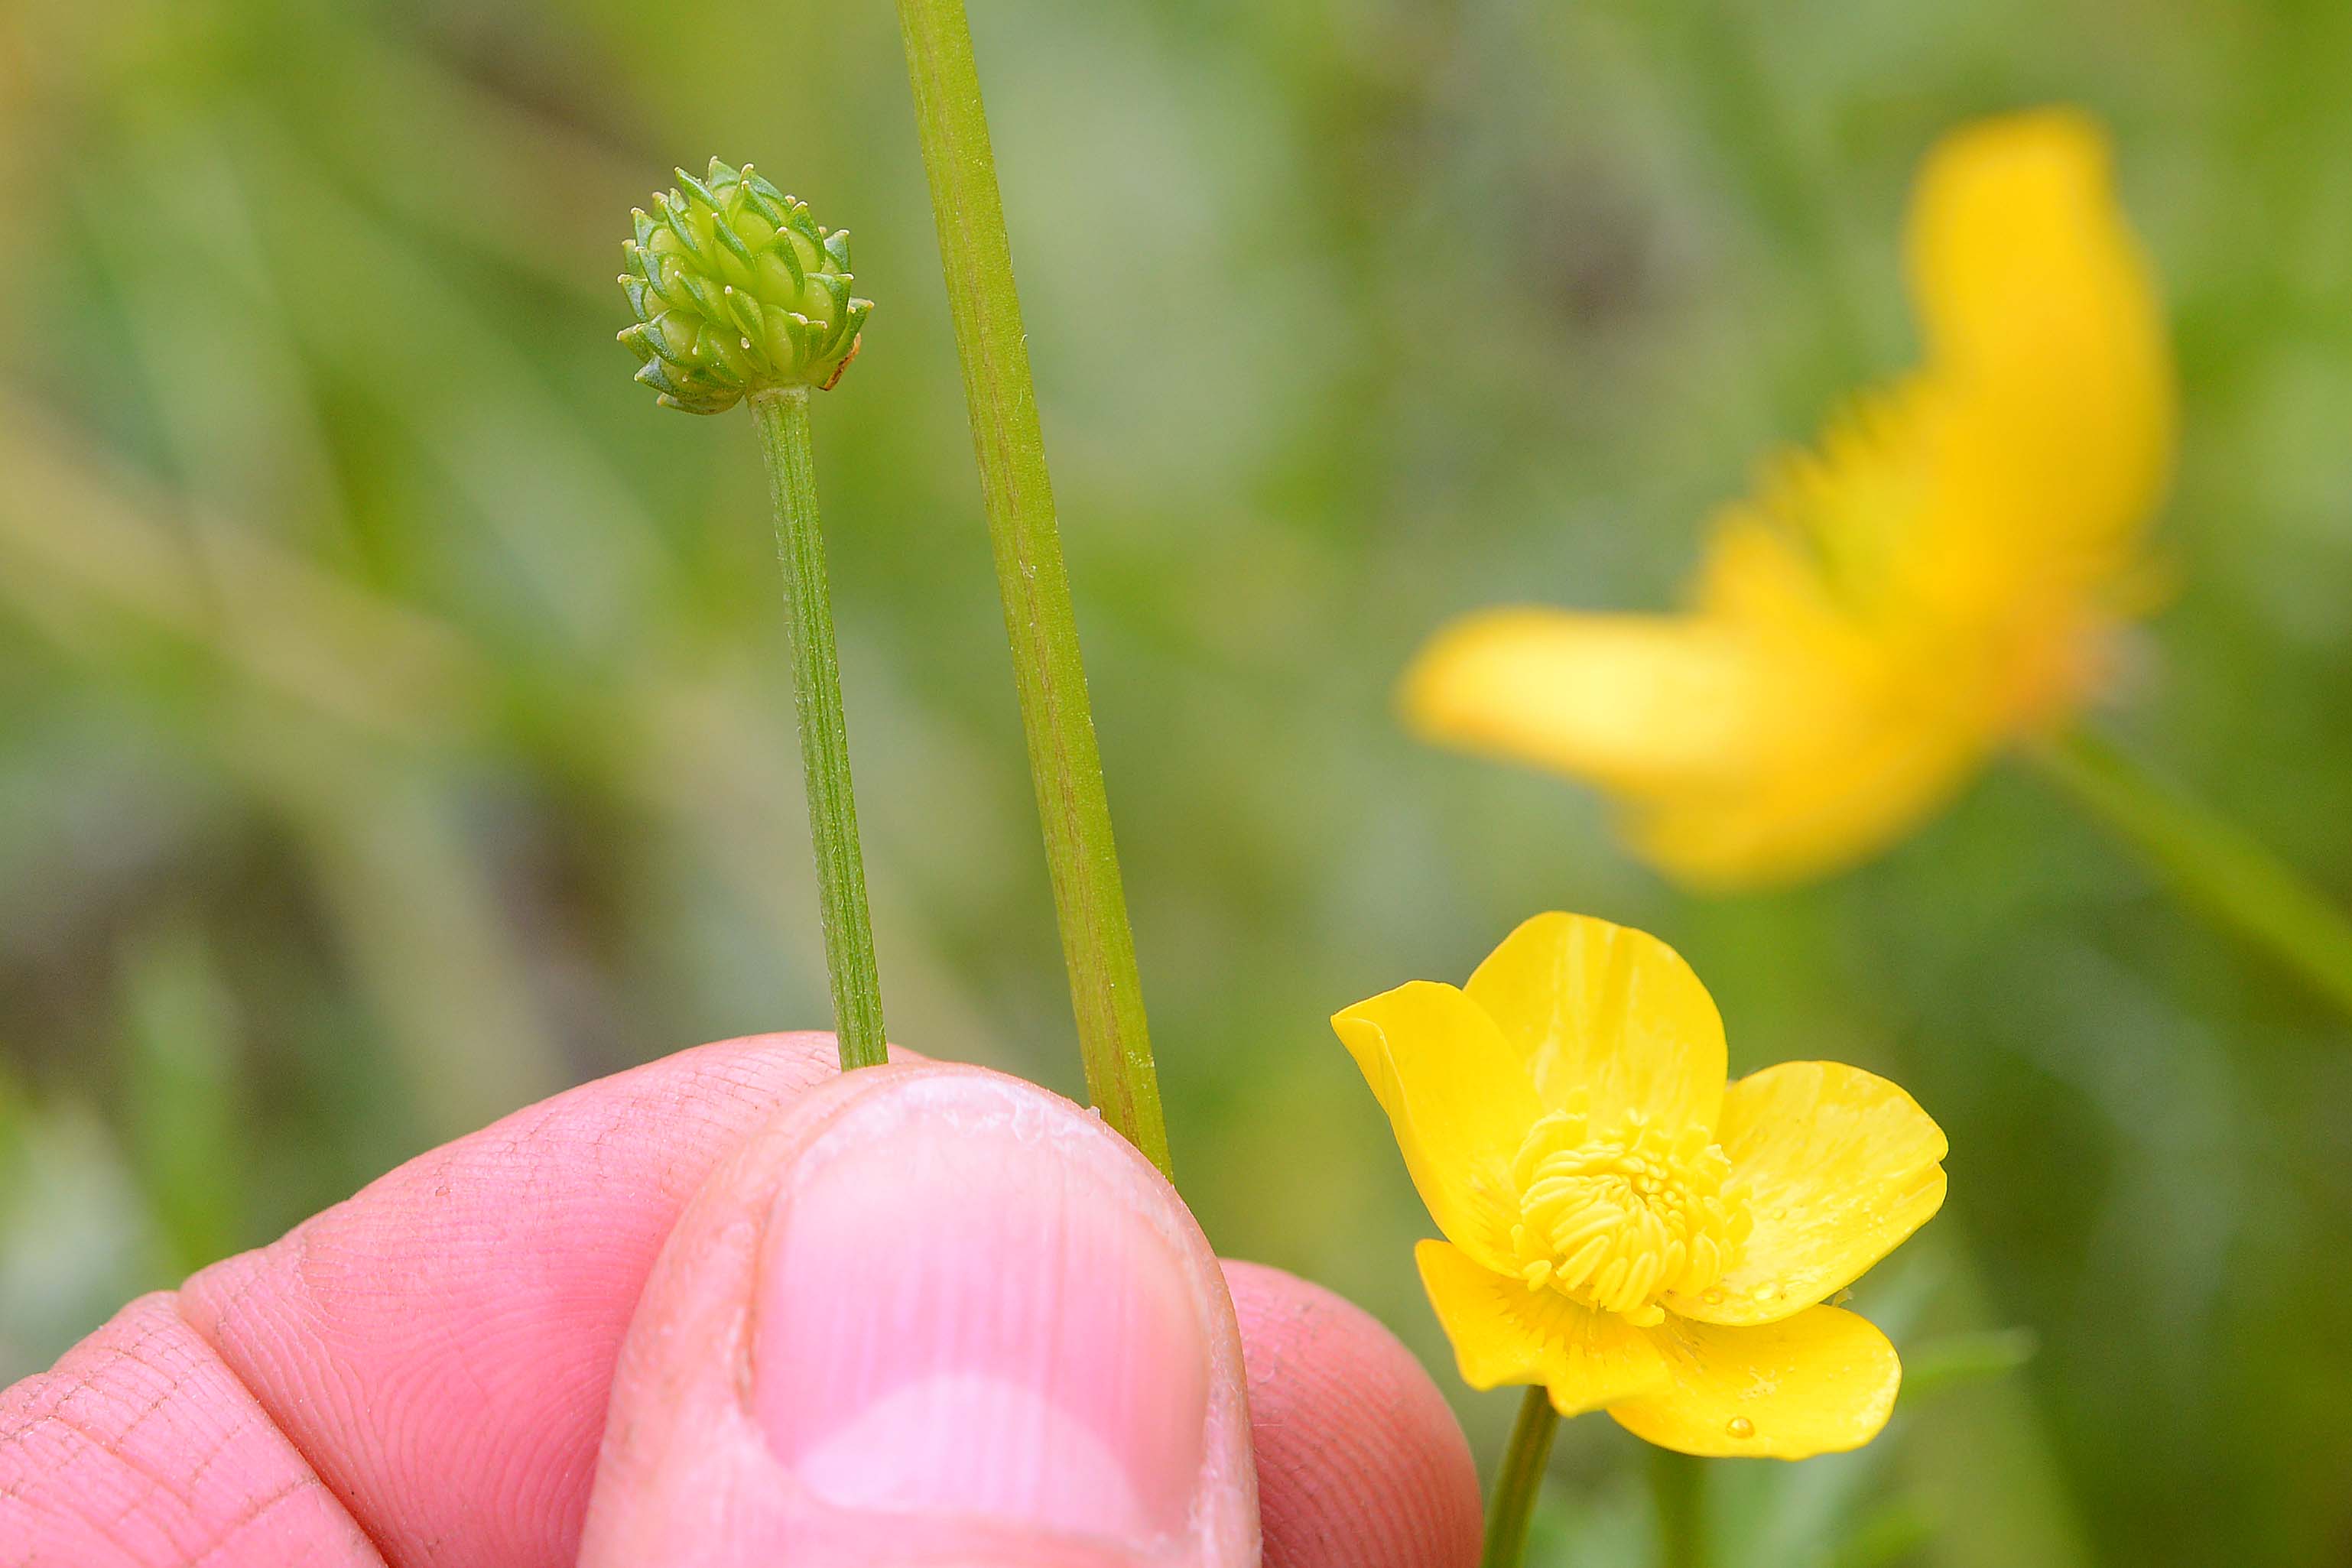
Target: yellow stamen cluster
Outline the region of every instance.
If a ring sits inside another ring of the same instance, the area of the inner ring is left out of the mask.
[[[1549,1288],[1597,1310],[1618,1313],[1638,1327],[1663,1322],[1661,1298],[1670,1293],[1695,1295],[1713,1288],[1751,1228],[1746,1204],[1736,1192],[1726,1192],[1731,1162],[1703,1126],[1671,1134],[1635,1112],[1598,1131],[1585,1108],[1574,1106],[1541,1116],[1528,1131],[1511,1166],[1519,1216],[1508,1232],[1519,1274],[1531,1291]]]

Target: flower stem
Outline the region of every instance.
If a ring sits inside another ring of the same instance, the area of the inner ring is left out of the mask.
[[[1528,1389],[1512,1428],[1488,1509],[1481,1568],[1518,1568],[1524,1556],[1532,1512],[1540,1490],[1559,1420],[1546,1388],[1539,1385]]]
[[[799,736],[840,1062],[845,1071],[885,1062],[886,1048],[873,940],[852,785],[827,570],[815,486],[806,387],[787,387],[761,392],[751,399],[767,467],[786,592]]]
[[[1654,1447],[1649,1455],[1650,1485],[1659,1529],[1661,1568],[1708,1568],[1711,1556],[1706,1521],[1706,1460],[1673,1450]]]
[[[898,12],[981,476],[989,528],[1089,1095],[1108,1121],[1166,1172],[1169,1161],[1161,1108],[1033,385],[998,183],[963,0],[898,0]]]
[[[2116,835],[2141,852],[2188,902],[2260,947],[2338,1006],[2352,1013],[2352,926],[2343,913],[2249,834],[2152,774],[2095,734],[2078,731],[2027,754],[2041,772]]]

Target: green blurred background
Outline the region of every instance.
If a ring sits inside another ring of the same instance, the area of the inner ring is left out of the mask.
[[[1951,1134],[1948,1208],[1855,1302],[1895,1332],[1914,1375],[1894,1429],[1860,1456],[1717,1469],[1727,1564],[2352,1563],[2352,1030],[2193,920],[2031,778],[2001,773],[1881,863],[1808,893],[1716,903],[1682,897],[1615,851],[1596,801],[1560,782],[1414,748],[1391,723],[1388,685],[1419,636],[1453,612],[1499,600],[1660,607],[1693,563],[1700,521],[1766,452],[1911,352],[1894,252],[1908,172],[1932,137],[1969,115],[2066,99],[2115,127],[2126,196],[2164,271],[2186,383],[2187,445],[2163,536],[2177,581],[2116,730],[2346,897],[2352,883],[2352,10],[2334,0],[1996,0],[1941,6],[1800,0],[990,0],[975,16],[1181,1183],[1221,1249],[1285,1264],[1363,1301],[1428,1358],[1490,1461],[1515,1399],[1462,1394],[1412,1275],[1408,1244],[1428,1229],[1379,1114],[1323,1021],[1332,1009],[1412,976],[1458,979],[1522,915],[1568,906],[1652,928],[1686,952],[1724,1008],[1737,1068],[1826,1055],[1897,1076]],[[0,18],[0,1383],[44,1363],[131,1293],[272,1235],[412,1153],[558,1087],[692,1043],[826,1019],[761,480],[749,422],[656,412],[614,341],[625,215],[677,163],[747,157],[856,235],[861,289],[882,302],[856,372],[818,407],[819,452],[887,1003],[897,1039],[1076,1089],[1076,1057],[891,10],[785,0],[10,0]],[[1538,1561],[1642,1564],[1651,1550],[1638,1444],[1598,1417],[1563,1429]]]

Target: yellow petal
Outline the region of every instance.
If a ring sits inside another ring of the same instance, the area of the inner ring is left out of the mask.
[[[2138,534],[2167,481],[2173,437],[2173,376],[2153,273],[2112,192],[2110,148],[2096,123],[2076,110],[2049,110],[1984,121],[1948,137],[1930,152],[1917,183],[1908,235],[1909,267],[1932,368],[1988,421],[1987,444],[1996,447],[2002,489],[2015,501],[1976,527],[2029,528],[2044,547],[2104,552]]]
[[[1435,638],[1405,680],[1406,716],[1427,737],[1581,776],[1621,796],[1636,850],[1682,881],[1719,889],[1792,882],[1843,869],[1887,846],[1954,794],[1994,750],[2064,721],[2112,674],[2111,624],[2146,608],[2137,545],[2166,483],[2173,442],[2174,389],[2163,320],[2151,271],[2114,196],[2105,141],[2084,116],[2057,110],[1987,121],[1945,139],[1922,165],[1906,251],[1925,350],[1921,369],[1830,422],[1813,449],[1780,456],[1754,497],[1725,511],[1689,616],[1642,619],[1512,611],[1469,618]]]
[[[1895,1349],[1873,1324],[1851,1312],[1824,1305],[1766,1326],[1733,1328],[1696,1323],[1672,1317],[1649,1333],[1664,1360],[1671,1383],[1658,1392],[1609,1405],[1610,1416],[1643,1440],[1682,1452],[1706,1456],[1757,1456],[1792,1459],[1858,1448],[1878,1434],[1891,1413],[1902,1374]]]
[[[1670,1133],[1693,1124],[1713,1129],[1724,1096],[1727,1058],[1721,1019],[1706,990],[1680,956],[1653,936],[1589,916],[1549,913],[1523,922],[1478,967],[1466,986],[1468,998],[1496,1022],[1524,1061],[1537,1093],[1548,1108],[1560,1108],[1573,1091],[1584,1091],[1596,1127],[1608,1129],[1626,1112],[1639,1112]]]
[[[1835,673],[1821,670],[1790,682],[1770,706],[1781,737],[1739,780],[1660,792],[1630,802],[1626,834],[1644,857],[1687,885],[1717,892],[1780,885],[1822,876],[1862,862],[1904,837],[1956,793],[1995,747],[2000,726],[1981,716],[1986,704],[1964,704],[1948,659],[1945,676],[1910,676],[1892,660],[1868,670]]]
[[[1752,679],[1736,640],[1706,622],[1688,618],[1581,615],[1532,609],[1497,611],[1467,617],[1438,633],[1417,657],[1402,681],[1400,700],[1408,725],[1425,739],[1576,774],[1615,788],[1643,789],[1735,770],[1751,740]]]
[[[1665,1388],[1666,1364],[1648,1333],[1630,1326],[1622,1317],[1589,1309],[1551,1290],[1530,1290],[1520,1278],[1495,1273],[1455,1247],[1427,1239],[1415,1249],[1423,1280],[1439,1320],[1454,1346],[1464,1382],[1483,1391],[1505,1385],[1544,1384],[1558,1412],[1566,1416]]]
[[[1509,1166],[1541,1109],[1526,1071],[1491,1018],[1454,987],[1416,980],[1335,1014],[1332,1023],[1386,1113],[1414,1185],[1442,1231],[1477,1258],[1507,1267],[1507,1225],[1517,1215]]]
[[[1720,1300],[1669,1300],[1675,1312],[1720,1324],[1755,1324],[1786,1317],[1850,1284],[1936,1213],[1944,1200],[1946,1138],[1938,1126],[1903,1089],[1871,1073],[1835,1062],[1792,1062],[1764,1070],[1733,1083],[1726,1096],[1717,1136],[1732,1163],[1732,1185],[1746,1186],[1753,1229],[1717,1286]]]

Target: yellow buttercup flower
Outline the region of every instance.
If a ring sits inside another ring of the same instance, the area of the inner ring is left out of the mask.
[[[1687,1453],[1797,1458],[1860,1447],[1885,1425],[1901,1379],[1895,1349],[1867,1320],[1824,1302],[1935,1215],[1945,1196],[1943,1133],[1900,1087],[1863,1071],[1829,1062],[1787,1062],[1728,1084],[1722,1020],[1686,963],[1655,937],[1593,918],[1549,913],[1524,923],[1477,968],[1465,988],[1414,981],[1338,1013],[1332,1022],[1386,1112],[1415,1186],[1447,1239],[1421,1242],[1416,1258],[1432,1302],[1473,1387],[1541,1383],[1562,1416],[1601,1407],[1642,1438]]]
[[[1908,272],[1925,350],[1922,367],[1832,423],[1811,451],[1781,456],[1754,495],[1721,514],[1689,613],[1663,618],[1513,610],[1475,614],[1434,637],[1404,680],[1407,721],[1429,738],[1591,779],[1623,802],[1632,841],[1648,859],[1689,882],[1725,886],[1802,879],[1858,861],[1896,838],[1950,795],[1999,747],[2060,725],[2109,682],[2116,630],[2152,598],[2139,549],[2168,476],[2175,430],[2171,366],[2151,271],[2112,193],[2106,140],[2083,114],[2054,109],[1979,123],[1932,149],[1917,179],[1907,237]]]

